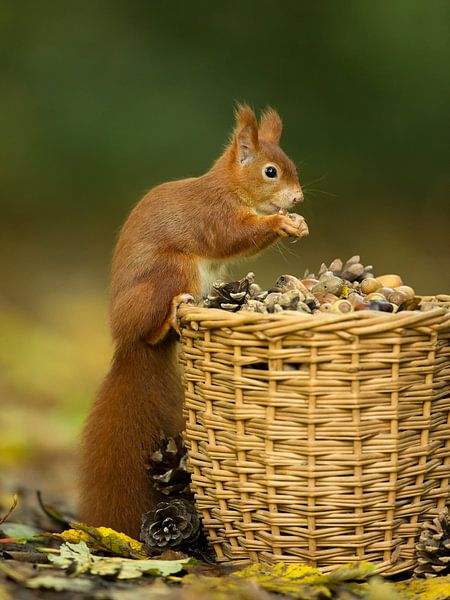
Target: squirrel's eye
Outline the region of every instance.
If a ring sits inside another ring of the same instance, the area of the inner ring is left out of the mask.
[[[269,178],[276,178],[278,173],[277,174],[277,170],[274,166],[268,165],[270,166],[265,167],[264,172],[265,175]]]

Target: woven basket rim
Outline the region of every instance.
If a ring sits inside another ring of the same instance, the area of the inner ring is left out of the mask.
[[[364,320],[376,322],[417,322],[441,315],[444,319],[450,314],[450,310],[444,307],[438,307],[425,311],[415,310],[411,311],[407,310],[395,313],[391,313],[380,311],[364,310],[338,314],[329,312],[317,313],[313,315],[296,311],[287,310],[277,313],[257,313],[243,310],[232,312],[217,308],[200,307],[189,304],[184,304],[178,310],[178,317],[183,321],[229,322],[230,326],[245,322],[296,321],[300,323],[309,322],[351,322]]]

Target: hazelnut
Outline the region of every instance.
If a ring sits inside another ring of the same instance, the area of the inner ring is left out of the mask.
[[[377,277],[378,281],[380,282],[383,287],[388,287],[395,288],[400,286],[404,284],[403,283],[399,275],[395,274],[386,274]]]
[[[379,288],[381,287],[381,283],[375,278],[366,278],[361,282],[360,287],[361,291],[365,294],[368,294],[374,292]]]

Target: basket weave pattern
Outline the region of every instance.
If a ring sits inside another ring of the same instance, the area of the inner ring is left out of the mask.
[[[450,312],[444,308],[392,314],[365,311],[343,315],[325,314],[313,317],[291,312],[267,315],[244,312],[234,313],[188,306],[181,308],[187,444],[192,474],[192,488],[210,540],[220,561],[302,562],[328,570],[349,561],[367,559],[377,563],[381,572],[396,573],[414,567],[414,547],[420,523],[445,505],[448,496],[450,469],[450,348]]]

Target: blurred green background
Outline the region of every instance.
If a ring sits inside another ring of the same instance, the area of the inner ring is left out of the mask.
[[[260,282],[268,284],[281,273],[302,273],[338,256],[345,258],[357,253],[378,272],[397,272],[420,293],[450,292],[449,248],[450,180],[448,133],[450,122],[449,36],[450,2],[441,0],[345,1],[224,2],[72,1],[0,3],[0,245],[1,259],[0,324],[1,414],[0,421],[0,490],[4,493],[19,485],[40,487],[73,499],[76,440],[88,403],[107,367],[111,351],[107,322],[107,292],[110,255],[120,226],[133,204],[152,186],[165,180],[202,174],[220,153],[232,127],[232,102],[244,100],[259,109],[271,103],[284,118],[283,147],[297,164],[307,200],[301,210],[310,225],[310,237],[295,245],[285,242],[254,262],[233,268],[236,276],[254,269]]]

